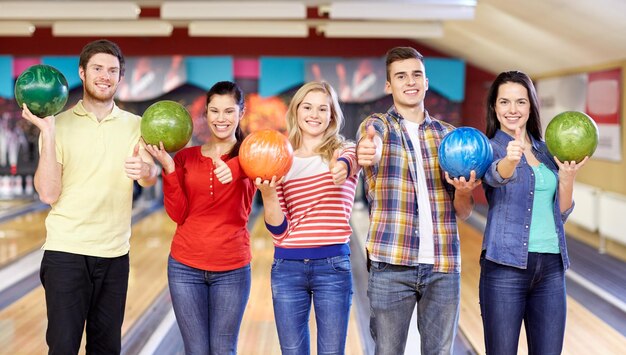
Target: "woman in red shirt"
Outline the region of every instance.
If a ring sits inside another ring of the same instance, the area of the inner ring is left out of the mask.
[[[162,147],[148,145],[147,149],[163,166],[164,205],[169,217],[178,224],[172,243],[168,264],[168,280],[174,310],[187,354],[235,354],[239,329],[250,292],[251,276],[250,264],[251,258],[249,232],[246,228],[255,190],[254,183],[246,177],[239,165],[238,154],[244,136],[239,124],[244,113],[244,97],[239,87],[231,82],[223,81],[215,84],[207,93],[207,122],[210,133],[208,141],[203,145],[186,148],[178,152],[173,159]]]

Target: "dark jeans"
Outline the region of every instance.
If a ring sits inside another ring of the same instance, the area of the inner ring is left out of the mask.
[[[481,257],[481,271],[479,291],[480,295],[480,305],[483,320],[486,354],[502,355],[517,354],[518,342],[523,319],[527,336],[529,355],[559,355],[562,350],[566,319],[566,293],[563,263],[560,254],[529,253],[527,270],[498,264]]]
[[[78,354],[86,321],[86,354],[119,354],[121,350],[121,328],[123,320],[128,286],[129,268],[129,254],[114,258],[95,257],[54,251],[45,251],[41,265],[40,278],[45,291],[48,323],[46,338],[50,354]]]

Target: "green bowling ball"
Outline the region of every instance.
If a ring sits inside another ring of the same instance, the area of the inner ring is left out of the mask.
[[[152,145],[159,146],[159,142],[163,142],[164,147],[167,152],[175,152],[186,146],[192,136],[193,128],[193,122],[190,114],[184,106],[176,102],[168,100],[162,100],[153,104],[146,109],[142,117],[141,126],[141,135],[146,143]]]
[[[30,111],[35,115],[39,117],[44,117],[57,114],[63,109],[68,99],[69,90],[67,81],[63,74],[54,67],[47,65],[40,64],[29,67],[16,78],[14,93],[16,101],[20,108],[25,103]]]
[[[599,138],[599,134],[597,126],[594,120],[585,113],[576,111],[566,111],[555,116],[549,123],[546,129],[545,138],[548,150],[552,155],[557,157],[561,162],[570,161],[580,162],[587,156],[591,157],[597,148]]]

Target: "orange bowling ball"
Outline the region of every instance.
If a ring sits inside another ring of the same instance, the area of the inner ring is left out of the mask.
[[[247,136],[242,143],[239,150],[239,159],[241,167],[247,176],[251,179],[255,179],[259,177],[264,180],[271,180],[274,175],[278,181],[281,177],[287,174],[293,163],[293,149],[289,141],[286,136],[277,131],[269,129],[254,132]]]

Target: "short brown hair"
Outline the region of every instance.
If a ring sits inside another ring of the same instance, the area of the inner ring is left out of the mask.
[[[124,57],[120,48],[117,44],[111,41],[105,39],[102,39],[91,42],[84,46],[81,52],[79,60],[79,67],[86,69],[87,64],[91,57],[97,54],[102,53],[109,54],[114,56],[118,58],[120,66],[120,77],[124,76],[125,66],[125,62]]]
[[[390,66],[393,62],[409,59],[419,59],[423,64],[423,55],[415,49],[411,47],[395,47],[391,49],[386,53],[386,68],[387,82],[391,79],[389,70]]]

